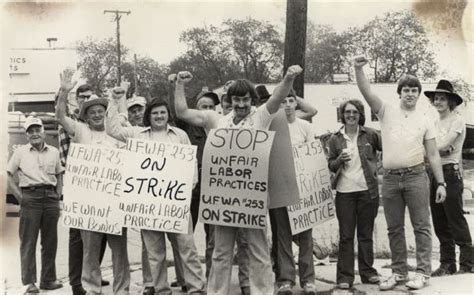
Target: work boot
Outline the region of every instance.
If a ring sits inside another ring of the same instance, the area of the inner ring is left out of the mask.
[[[437,277],[451,275],[455,273],[456,271],[456,265],[454,264],[441,264],[438,269],[437,269],[430,275],[433,277]]]

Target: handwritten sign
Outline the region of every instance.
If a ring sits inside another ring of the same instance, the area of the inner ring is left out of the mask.
[[[267,199],[268,191],[268,168],[270,151],[275,132],[259,130],[239,129],[212,129],[208,136],[204,150],[201,187],[201,199],[199,217],[202,222],[212,224],[250,228],[265,228],[266,224]]]
[[[122,225],[123,215],[119,209],[119,201],[122,189],[122,179],[121,170],[123,151],[119,149],[102,147],[102,146],[72,143],[69,149],[68,158],[64,179],[64,197],[63,208],[61,219],[64,226],[86,230],[118,235],[122,234]]]
[[[124,226],[152,230],[179,233],[188,233],[191,226],[190,221],[190,207],[193,182],[197,170],[196,161],[196,146],[179,144],[168,142],[162,142],[133,139],[128,139],[126,149],[130,152],[125,160],[123,175],[124,182],[123,187],[123,198],[119,208],[124,214]]]
[[[331,219],[335,217],[335,209],[330,181],[330,176],[326,159],[321,142],[318,140],[312,142],[293,146],[293,155],[295,166],[296,177],[299,190],[300,199],[298,203],[287,207],[292,234],[294,235],[304,231],[310,229],[316,225]]]

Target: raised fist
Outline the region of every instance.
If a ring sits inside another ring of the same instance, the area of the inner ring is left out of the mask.
[[[287,70],[286,75],[291,78],[295,78],[297,76],[302,73],[303,69],[298,65],[291,65]]]
[[[120,98],[125,97],[126,91],[127,90],[120,86],[119,86],[112,88],[111,95],[112,99],[117,100],[122,99]]]
[[[367,64],[368,62],[368,60],[364,55],[354,56],[353,61],[354,67],[359,68],[360,68]]]
[[[191,81],[193,77],[191,73],[187,71],[182,71],[177,74],[177,82],[180,83],[187,83]]]
[[[177,78],[177,74],[170,74],[168,77],[168,82],[173,83]]]
[[[65,92],[70,92],[75,86],[78,82],[75,78],[73,81],[73,78],[75,71],[73,68],[65,68],[60,75],[60,89]]]

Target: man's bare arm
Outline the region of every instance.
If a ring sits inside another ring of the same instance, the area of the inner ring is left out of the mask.
[[[272,114],[278,111],[280,107],[281,102],[287,97],[293,84],[294,79],[300,74],[302,73],[303,69],[298,65],[291,65],[288,69],[282,81],[278,85],[273,92],[273,93],[266,103],[266,107],[269,113]]]
[[[363,66],[367,64],[368,60],[364,57],[356,57],[354,60],[354,65],[357,85],[364,98],[367,102],[371,108],[373,112],[378,113],[384,102],[371,90],[370,83],[365,74],[363,70]]]

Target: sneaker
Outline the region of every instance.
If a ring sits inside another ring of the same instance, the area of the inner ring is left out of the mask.
[[[405,286],[411,289],[420,289],[427,285],[429,280],[429,277],[421,273],[416,273],[413,279],[412,279],[405,284]]]
[[[72,294],[75,295],[86,295],[87,292],[86,291],[82,286],[83,285],[78,285],[76,286],[72,286]]]
[[[378,284],[380,281],[380,277],[378,275],[374,275],[372,276],[367,279],[367,283],[372,284]]]
[[[345,290],[349,289],[351,287],[349,283],[341,282],[343,283],[339,283],[337,284],[337,288]]]
[[[292,285],[289,283],[284,283],[280,285],[277,290],[277,295],[291,295],[292,293]]]
[[[405,275],[397,274],[392,274],[390,277],[382,281],[379,286],[379,289],[382,291],[390,290],[394,288],[397,284],[401,282],[406,281],[407,277]]]
[[[142,295],[154,295],[155,293],[155,291],[153,286],[146,286],[143,291]]]
[[[303,291],[305,295],[316,295],[317,293],[317,292],[315,284],[311,283],[306,283],[303,287]]]
[[[456,265],[454,264],[441,264],[438,269],[437,269],[433,272],[432,272],[431,276],[436,277],[445,276],[453,274],[456,272]]]

